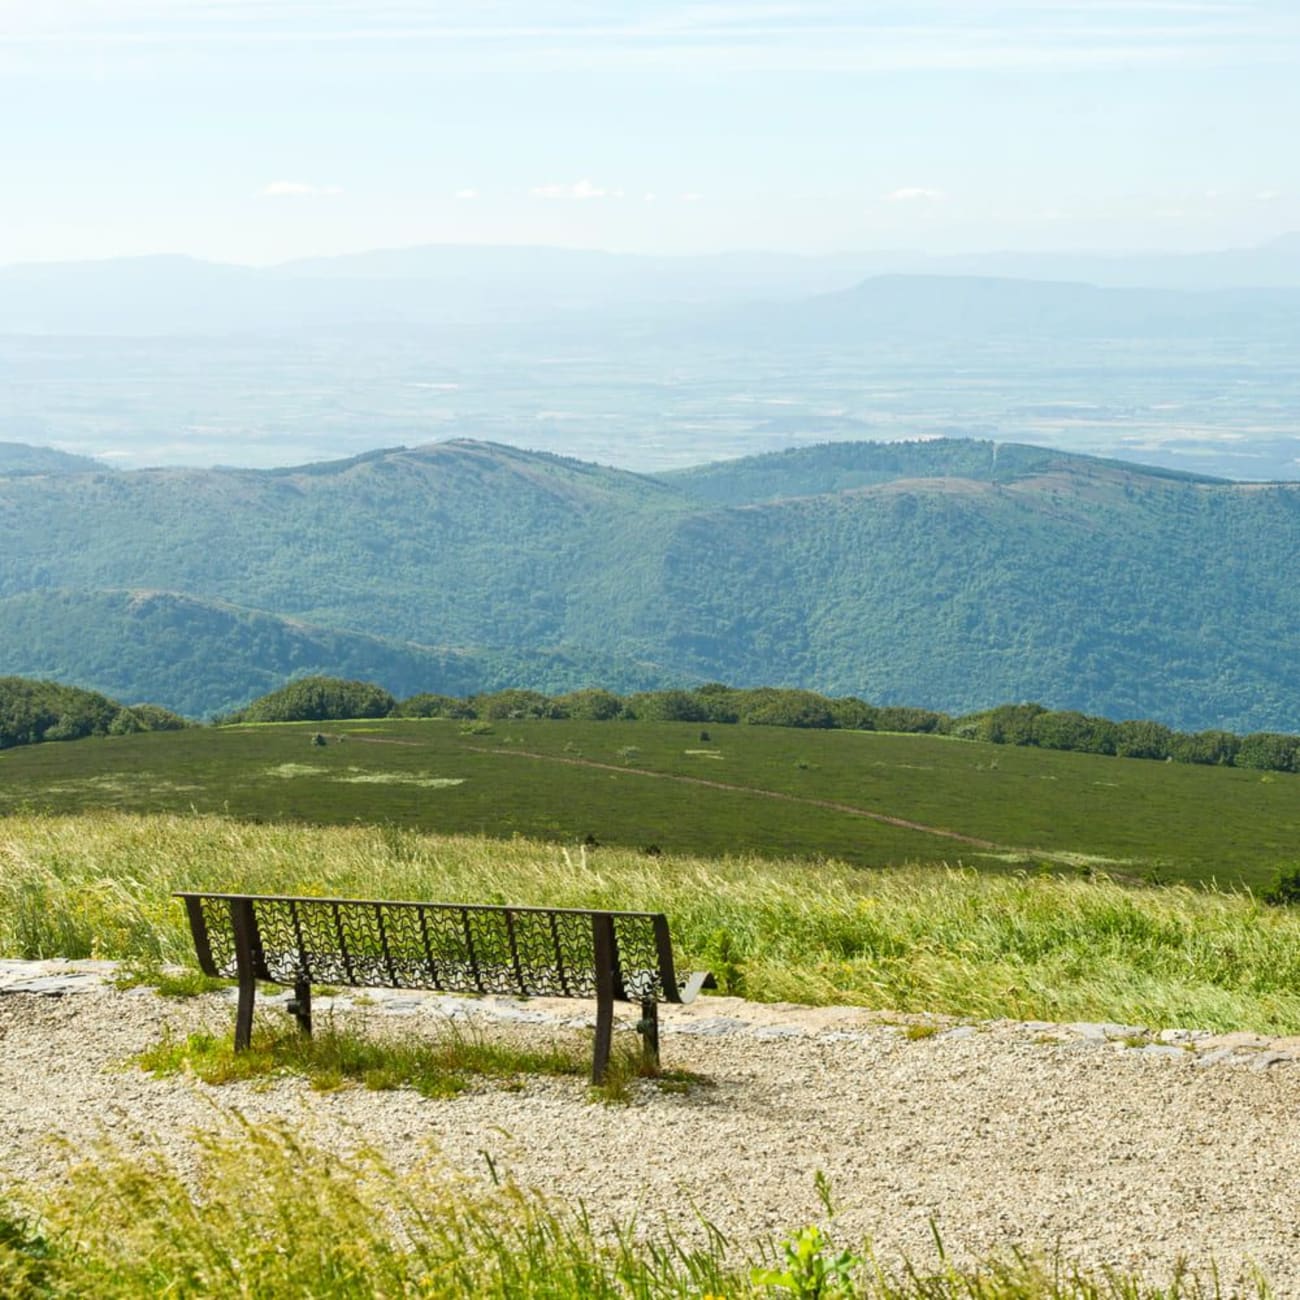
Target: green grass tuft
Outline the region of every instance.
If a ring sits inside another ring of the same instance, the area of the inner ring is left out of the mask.
[[[317,1091],[332,1091],[351,1083],[376,1091],[410,1086],[426,1097],[450,1097],[467,1089],[477,1077],[508,1082],[529,1074],[582,1075],[590,1069],[589,1056],[584,1045],[555,1043],[541,1049],[522,1048],[447,1024],[434,1036],[367,1034],[362,1027],[332,1024],[308,1037],[295,1027],[276,1027],[258,1020],[249,1050],[235,1053],[231,1037],[198,1032],[181,1039],[166,1037],[134,1058],[142,1068],[160,1077],[190,1072],[206,1083],[217,1085],[288,1075],[304,1076]]]
[[[23,1192],[24,1206],[0,1204],[0,1292],[14,1300],[93,1296],[100,1300],[141,1300],[163,1295],[185,1300],[256,1296],[260,1300],[363,1300],[417,1297],[457,1300],[776,1300],[793,1296],[867,1300],[1187,1300],[1219,1294],[1182,1274],[1159,1286],[1116,1272],[1092,1273],[1057,1259],[1044,1260],[1015,1253],[963,1270],[939,1259],[885,1267],[867,1246],[845,1250],[820,1226],[808,1225],[748,1256],[734,1249],[716,1227],[699,1221],[686,1236],[641,1224],[598,1225],[582,1206],[564,1207],[507,1182],[483,1191],[434,1160],[400,1175],[366,1150],[345,1157],[319,1149],[282,1123],[259,1126],[232,1115],[225,1131],[197,1136],[193,1157],[178,1162],[156,1149],[134,1156],[102,1143],[55,1185]]]
[[[172,998],[191,998],[218,991],[229,986],[233,981],[208,976],[193,968],[173,968],[164,969],[132,963],[128,963],[117,971],[113,981],[116,987],[123,990],[139,987],[152,987],[160,996]]]

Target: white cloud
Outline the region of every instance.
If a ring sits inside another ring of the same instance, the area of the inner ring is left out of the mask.
[[[691,203],[699,201],[702,196],[696,192],[686,192],[679,195],[681,202]]]
[[[572,199],[579,200],[600,199],[612,196],[609,191],[584,178],[572,184],[550,184],[534,187],[530,192],[532,196],[549,200],[560,199]],[[622,191],[613,191],[613,197],[622,197]]]
[[[477,200],[480,196],[480,192],[474,188],[463,188],[454,192],[453,199],[460,201],[470,201]]]
[[[1275,189],[1267,189],[1255,193],[1255,199],[1260,202],[1272,202],[1282,197],[1281,192]]]
[[[260,191],[261,196],[274,198],[287,197],[299,198],[308,197],[335,197],[343,193],[342,188],[336,185],[319,185],[287,180],[279,180],[270,183]]]
[[[939,189],[923,187],[904,187],[895,190],[883,196],[885,201],[893,203],[922,202],[943,202],[948,200],[949,196],[945,191]]]
[[[643,196],[643,201],[648,203],[656,201],[657,195],[653,192],[646,191]]]

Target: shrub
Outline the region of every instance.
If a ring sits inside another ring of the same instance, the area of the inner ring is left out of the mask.
[[[426,718],[471,719],[477,716],[474,706],[467,700],[445,695],[425,692],[415,695],[399,703],[394,710],[394,716],[403,717]]]
[[[875,730],[889,732],[947,734],[953,722],[948,715],[920,708],[904,706],[879,706],[875,712]]]
[[[1278,771],[1300,771],[1300,737],[1282,734],[1261,732],[1248,735],[1242,739],[1235,760],[1236,766],[1244,768]]]
[[[1271,906],[1292,906],[1300,904],[1300,865],[1280,868],[1272,883],[1260,896],[1263,902]]]
[[[1176,761],[1207,765],[1234,765],[1242,741],[1230,731],[1209,730],[1194,733],[1176,733],[1171,743],[1170,754]]]
[[[623,700],[617,695],[601,688],[586,688],[555,697],[553,703],[562,711],[562,715],[577,720],[604,721],[616,718],[623,712]]]
[[[245,708],[227,718],[227,722],[293,722],[386,717],[394,711],[397,702],[390,693],[375,684],[320,676],[299,679],[254,701]]]
[[[706,722],[720,720],[710,716],[706,704],[697,696],[684,690],[668,690],[657,692],[644,692],[633,695],[626,702],[625,711],[636,719],[648,721],[663,721]]]
[[[535,691],[518,689],[508,689],[497,692],[477,695],[472,700],[477,716],[491,720],[516,720],[562,716],[553,706],[552,701],[545,695]]]
[[[1164,759],[1170,756],[1174,735],[1170,728],[1149,720],[1130,720],[1117,724],[1115,750],[1116,756],[1149,759]]]

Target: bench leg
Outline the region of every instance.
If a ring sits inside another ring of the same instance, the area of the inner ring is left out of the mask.
[[[312,1018],[311,985],[309,980],[300,980],[295,983],[293,1000],[288,1004],[288,1009],[296,1018],[300,1031],[309,1037],[312,1032]]]
[[[239,980],[238,999],[235,1029],[234,1048],[237,1053],[250,1048],[256,990],[256,982],[251,973],[242,969],[238,972]]]
[[[596,987],[597,1011],[592,1078],[593,1086],[599,1086],[603,1081],[610,1057],[612,1044],[614,1001],[616,989],[615,965],[617,958],[613,919],[609,914],[595,913],[592,915],[593,935],[594,970]]]
[[[598,1086],[603,1082],[611,1053],[614,1013],[613,998],[598,998],[592,1076],[592,1084]]]
[[[658,1003],[654,997],[642,999],[641,1007],[642,1015],[637,1027],[642,1036],[642,1048],[643,1064],[648,1073],[657,1073],[659,1069],[659,1024],[657,1011]]]
[[[235,943],[238,985],[238,997],[234,1044],[235,1052],[241,1052],[250,1048],[256,990],[256,979],[253,940],[255,925],[251,903],[247,900],[231,900],[232,925]]]

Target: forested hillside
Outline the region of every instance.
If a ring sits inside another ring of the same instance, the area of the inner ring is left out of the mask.
[[[525,648],[469,651],[432,647],[326,627],[215,601],[159,591],[52,591],[25,592],[0,600],[0,645],[6,672],[88,684],[111,695],[134,698],[142,692],[193,718],[231,710],[295,677],[320,672],[379,681],[401,696],[426,691],[456,694],[506,688],[524,680],[550,692],[572,689],[592,681],[609,682],[618,690],[655,686],[660,678],[652,666],[622,661],[598,652],[566,654]]]
[[[893,445],[843,444],[739,461],[657,479],[491,444],[459,441],[280,471],[164,470],[0,477],[0,670],[74,680],[201,713],[231,707],[295,674],[321,672],[369,678],[402,695],[419,689],[457,693],[508,685],[555,690],[596,683],[623,689],[707,680],[796,687],[962,713],[1018,698],[1114,718],[1149,717],[1183,729],[1300,730],[1300,672],[1290,645],[1300,621],[1300,590],[1291,578],[1300,545],[1300,484],[1234,484],[1008,444],[946,440]],[[147,598],[120,589],[184,594]]]

